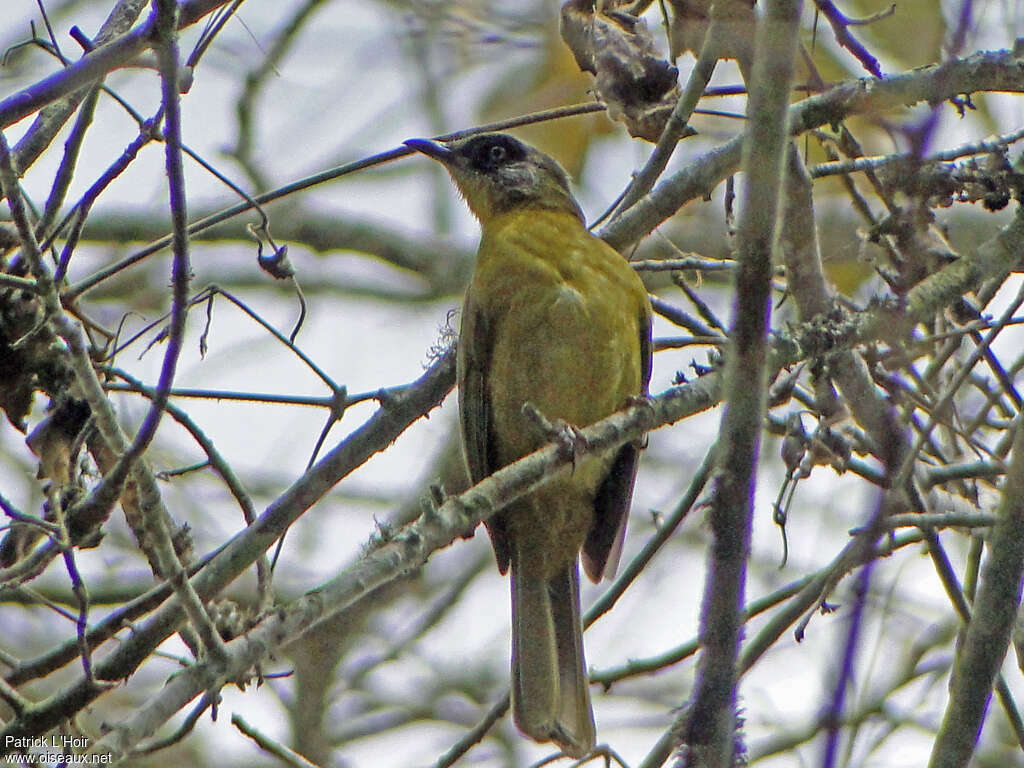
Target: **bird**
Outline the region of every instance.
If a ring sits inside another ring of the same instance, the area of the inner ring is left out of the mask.
[[[456,358],[461,436],[468,473],[473,484],[550,442],[554,430],[574,444],[579,430],[646,396],[651,376],[651,305],[643,283],[622,255],[587,230],[582,210],[571,192],[569,176],[553,158],[509,135],[489,132],[446,142],[412,138],[404,144],[444,165],[482,228],[474,271],[463,302]],[[571,470],[507,505],[485,521],[500,572],[511,572],[512,635],[511,666],[513,720],[522,733],[539,742],[554,742],[565,754],[579,759],[594,750],[596,734],[582,640],[578,559],[592,582],[614,574],[621,551],[636,475],[640,445],[633,443],[602,453],[575,456]]]

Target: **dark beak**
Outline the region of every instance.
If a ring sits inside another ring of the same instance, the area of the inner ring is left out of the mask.
[[[419,138],[415,138],[407,140],[403,143],[410,148],[426,155],[445,164],[450,164],[454,158],[454,153],[446,146],[432,140]]]

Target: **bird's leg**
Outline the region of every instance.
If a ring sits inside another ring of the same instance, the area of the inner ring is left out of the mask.
[[[643,406],[649,411],[651,415],[655,415],[655,409],[650,395],[646,394],[640,394],[638,395],[630,395],[623,402],[622,409],[631,408],[635,406]],[[631,442],[640,449],[646,449],[648,441],[648,436],[645,432],[639,439]]]
[[[575,471],[577,454],[589,447],[589,442],[579,428],[561,419],[550,420],[531,403],[526,401],[521,409],[523,413],[546,439],[556,443],[563,455],[567,454]]]
[[[621,407],[623,409],[630,408],[634,406],[643,406],[653,413],[654,409],[654,405],[650,396],[645,394],[640,394],[638,395],[631,395],[625,398]]]

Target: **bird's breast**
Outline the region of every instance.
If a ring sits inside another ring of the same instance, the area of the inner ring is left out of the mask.
[[[522,413],[523,404],[529,402],[548,418],[583,427],[609,415],[641,391],[640,328],[642,289],[627,263],[603,243],[587,235],[577,220],[570,222],[575,231],[566,232],[558,225],[533,220],[526,226],[510,228],[502,237],[483,242],[472,293],[488,314],[489,340],[488,387],[495,432],[501,436],[503,462],[515,459],[547,441]]]

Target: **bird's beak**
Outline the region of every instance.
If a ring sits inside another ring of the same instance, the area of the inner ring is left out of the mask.
[[[452,163],[455,154],[447,146],[429,139],[415,138],[402,142],[408,147],[424,154],[447,165]]]

